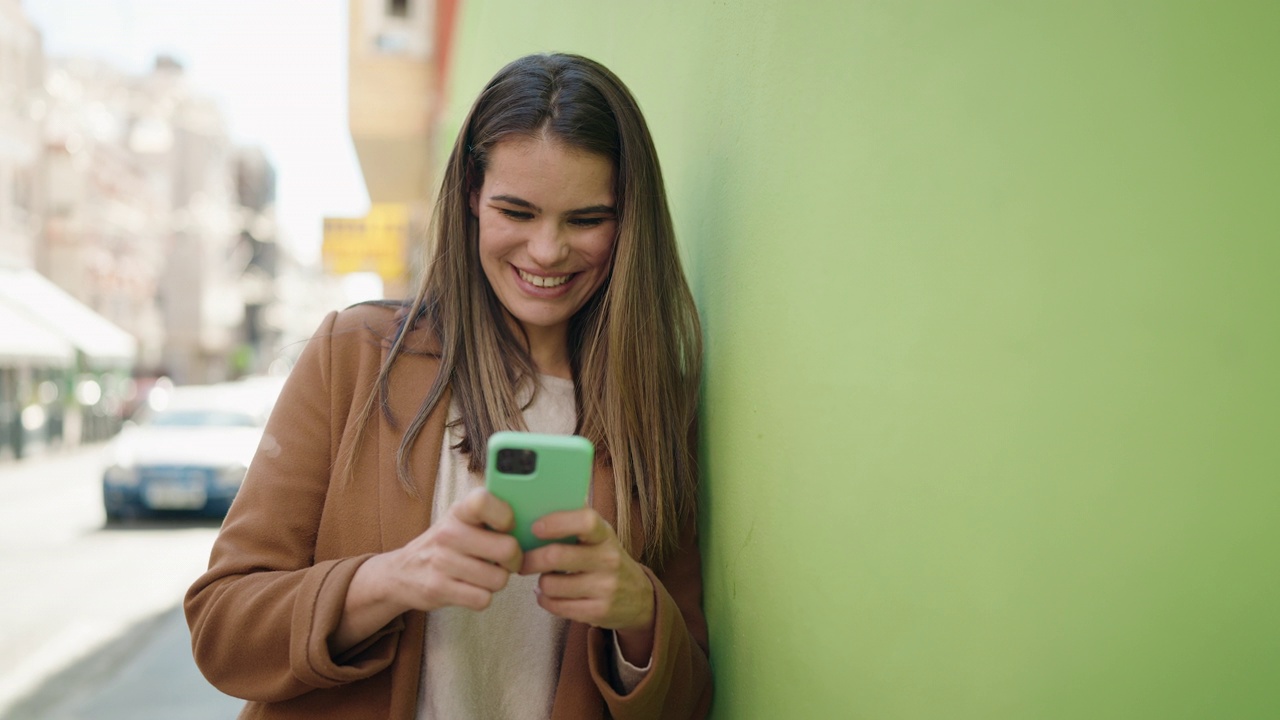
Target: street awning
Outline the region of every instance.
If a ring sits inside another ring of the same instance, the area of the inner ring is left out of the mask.
[[[28,320],[54,333],[85,355],[90,362],[97,365],[127,366],[133,363],[137,353],[137,342],[134,337],[95,312],[49,280],[32,269],[0,267],[0,301],[15,309]]]
[[[0,299],[0,365],[29,365],[66,367],[74,363],[75,351],[71,344],[58,335],[40,326],[4,300]]]

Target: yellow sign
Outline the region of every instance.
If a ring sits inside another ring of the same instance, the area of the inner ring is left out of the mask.
[[[404,204],[374,204],[364,218],[324,218],[322,254],[325,271],[330,274],[341,275],[360,272],[376,272],[387,282],[404,281],[406,270],[406,252],[409,229],[409,211]]]

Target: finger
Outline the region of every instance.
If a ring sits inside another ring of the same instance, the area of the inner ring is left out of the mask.
[[[444,547],[457,553],[474,557],[497,565],[511,572],[519,572],[523,562],[523,554],[516,539],[511,535],[467,524],[455,518],[450,518],[436,529],[436,540]]]
[[[601,601],[592,599],[558,599],[539,594],[536,601],[543,609],[552,614],[565,619],[599,627],[609,627],[606,617],[606,613],[604,605]]]
[[[551,513],[534,522],[531,529],[536,537],[550,540],[576,537],[580,543],[597,544],[606,541],[613,533],[612,529],[594,509],[587,508]]]
[[[578,573],[574,574],[546,573],[539,577],[538,588],[542,596],[553,599],[562,600],[601,598],[609,597],[611,593],[611,588],[607,586],[607,580],[598,575]]]
[[[475,488],[450,508],[450,514],[469,525],[480,527],[487,526],[499,532],[510,532],[514,527],[514,513],[508,504],[490,493],[484,488]]]
[[[510,574],[507,569],[475,557],[448,552],[440,561],[441,570],[453,580],[481,588],[490,592],[496,592],[506,587]]]
[[[559,597],[539,589],[535,596],[538,604],[552,614],[598,627],[618,629],[650,627],[654,620],[656,610],[651,607],[647,610],[642,605],[636,605],[621,598],[595,595],[588,591],[588,597]]]
[[[485,609],[491,604],[493,593],[483,588],[450,578],[437,583],[433,593],[434,597],[433,607],[455,606],[480,611]]]
[[[585,572],[602,568],[608,565],[606,559],[594,557],[599,554],[601,546],[577,545],[562,543],[553,543],[525,553],[519,572],[524,575],[554,572]]]

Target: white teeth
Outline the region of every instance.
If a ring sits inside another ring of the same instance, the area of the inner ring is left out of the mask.
[[[572,274],[555,277],[545,277],[530,274],[517,268],[520,277],[526,281],[538,287],[545,288],[553,288],[563,285],[571,279]]]

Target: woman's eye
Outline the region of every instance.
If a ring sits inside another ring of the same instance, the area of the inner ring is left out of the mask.
[[[514,210],[506,208],[495,208],[503,215],[514,220],[528,220],[533,218],[532,213]]]
[[[606,218],[602,217],[596,217],[592,218],[573,218],[568,221],[570,225],[581,228],[586,228],[595,227],[605,222]]]

